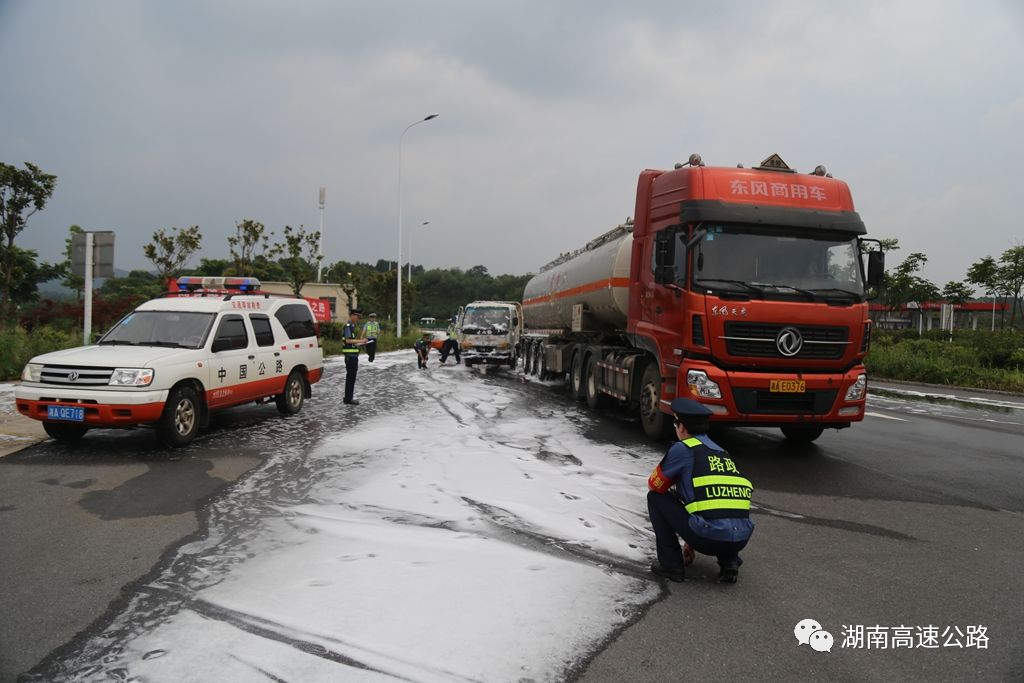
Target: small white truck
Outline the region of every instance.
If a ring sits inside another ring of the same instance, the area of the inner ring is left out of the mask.
[[[110,329],[96,344],[44,354],[30,360],[15,391],[16,408],[23,415],[41,421],[49,437],[71,443],[93,428],[122,428],[143,425],[153,426],[163,441],[174,448],[190,443],[213,411],[248,403],[274,401],[282,414],[297,414],[323,372],[323,357],[314,316],[306,299],[258,292],[259,282],[252,278],[185,278],[178,278],[179,291],[144,303]]]
[[[519,302],[499,301],[475,301],[461,308],[457,322],[459,342],[463,361],[468,368],[480,364],[504,366],[515,369],[520,353],[520,342],[523,332],[523,322],[522,307]]]

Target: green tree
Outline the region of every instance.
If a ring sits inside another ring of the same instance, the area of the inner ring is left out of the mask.
[[[121,277],[108,278],[100,288],[100,292],[107,298],[112,300],[135,297],[145,300],[155,297],[166,290],[167,280],[145,270],[131,270],[127,276]]]
[[[967,273],[967,281],[985,290],[992,298],[993,302],[997,299],[997,295],[1002,291],[1003,285],[1001,281],[999,265],[992,256],[987,256],[971,265]],[[1001,316],[1001,322],[1000,326],[1002,327],[1005,321]]]
[[[236,233],[228,237],[229,255],[233,263],[231,275],[250,276],[266,281],[278,280],[282,278],[283,271],[272,261],[282,254],[284,246],[270,241],[275,233],[267,230],[263,223],[248,218],[236,223]]]
[[[282,266],[287,274],[288,280],[294,294],[299,297],[304,285],[316,276],[316,263],[320,232],[306,233],[301,224],[296,230],[286,225],[284,229],[284,251],[286,255],[281,261]]]
[[[18,265],[25,254],[14,246],[15,239],[27,225],[28,218],[45,207],[55,188],[57,176],[44,173],[40,168],[26,161],[23,170],[0,161],[0,229],[3,233],[3,242],[0,246],[0,329],[5,329],[9,321],[13,320],[14,307],[11,294],[19,285],[18,276],[26,271]]]
[[[202,239],[198,226],[195,225],[185,229],[171,227],[169,232],[163,228],[156,230],[153,234],[153,242],[144,246],[144,255],[154,264],[158,280],[165,284],[170,279],[180,275],[185,265],[200,248]]]
[[[79,225],[71,225],[69,228],[69,235],[65,242],[65,259],[60,265],[63,271],[61,284],[76,293],[76,300],[82,301],[85,283],[84,277],[75,275],[73,271],[72,262],[72,246],[74,235],[79,234],[84,234],[85,232]]]
[[[39,263],[37,251],[22,249],[14,245],[11,249],[13,256],[12,268],[14,285],[10,291],[10,302],[15,309],[38,300],[38,285],[42,283],[60,276],[63,270],[59,264]]]
[[[1013,330],[1024,283],[1024,245],[1018,245],[1005,251],[1000,258],[999,277],[1006,293],[1012,297],[1010,326]]]
[[[198,276],[224,276],[231,266],[231,261],[224,259],[201,258],[198,266],[189,270],[190,274]]]
[[[968,283],[960,281],[948,281],[942,291],[942,296],[945,301],[957,307],[963,306],[973,295],[974,290]],[[954,311],[954,319],[955,317],[955,309]]]

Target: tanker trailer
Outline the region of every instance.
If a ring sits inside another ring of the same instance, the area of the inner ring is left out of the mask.
[[[645,432],[654,439],[671,434],[671,399],[682,396],[696,399],[711,409],[713,425],[779,427],[788,440],[806,442],[818,438],[826,428],[842,429],[864,418],[867,377],[863,363],[870,341],[866,286],[878,287],[885,266],[880,249],[865,249],[864,225],[854,208],[848,186],[819,167],[809,174],[797,173],[775,154],[753,167],[706,167],[698,155],[670,170],[644,170],[638,178],[634,219],[547,264],[527,283],[522,300],[526,330],[521,348],[527,374],[549,379],[567,375],[570,395],[594,408],[612,402],[638,415]]]

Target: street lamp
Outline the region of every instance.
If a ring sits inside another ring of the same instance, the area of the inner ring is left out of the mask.
[[[399,216],[398,225],[399,229],[398,242],[398,260],[396,264],[397,296],[397,314],[396,318],[397,328],[397,337],[402,337],[402,286],[400,268],[402,253],[402,170],[402,142],[407,131],[414,126],[432,120],[440,115],[437,113],[433,113],[411,124],[404,129],[399,139],[398,162],[398,200]]]
[[[410,240],[408,273],[408,283],[411,283],[412,254],[413,239],[415,232],[410,234]],[[424,228],[430,224],[429,220],[422,222],[421,227]]]

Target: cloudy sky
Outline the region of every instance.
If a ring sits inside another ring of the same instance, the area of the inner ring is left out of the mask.
[[[324,248],[327,261],[394,259],[398,253],[399,143],[404,128],[435,111],[441,116],[409,130],[401,146],[403,225],[414,236],[413,261],[431,267],[484,265],[493,273],[527,273],[633,215],[637,175],[644,168],[668,168],[698,151],[709,165],[754,164],[775,151],[803,173],[820,163],[849,184],[871,237],[899,239],[902,249],[889,257],[890,267],[915,250],[929,256],[924,275],[938,284],[963,278],[970,263],[1024,242],[1019,206],[1024,178],[1024,5],[1014,0],[921,1],[627,2],[564,0],[394,2],[187,0],[157,2],[0,0],[0,161],[20,166],[28,160],[59,177],[47,210],[35,215],[17,243],[57,260],[69,225],[116,230],[118,268],[148,267],[141,250],[158,227],[200,225],[205,257],[227,257],[227,236],[244,217],[259,220],[279,234],[285,224],[319,228],[318,187],[327,187]]]

